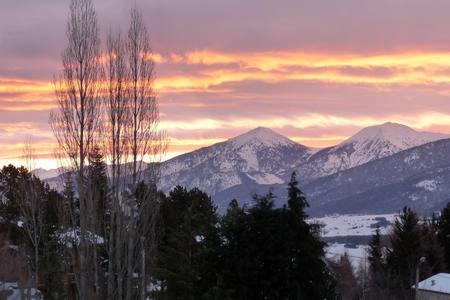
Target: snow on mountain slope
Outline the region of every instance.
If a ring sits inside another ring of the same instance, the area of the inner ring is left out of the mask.
[[[209,193],[213,194],[242,183],[247,179],[262,185],[281,183],[286,181],[285,174],[289,173],[296,166],[305,162],[307,158],[311,155],[311,151],[306,147],[296,143],[268,128],[259,127],[244,134],[220,143],[189,153],[176,157],[163,163],[162,170],[161,187],[165,192],[177,185],[189,187],[197,187]]]
[[[307,163],[300,167],[300,173],[304,175],[304,178],[316,178],[328,175],[364,164],[371,161],[392,155],[401,151],[441,139],[449,138],[450,136],[444,134],[425,132],[418,132],[404,125],[393,123],[386,123],[381,125],[371,126],[363,129],[337,146],[324,149],[311,156]]]
[[[404,194],[398,196],[414,200],[414,203],[421,203],[420,198],[426,196],[434,204],[434,195],[447,191],[444,178],[436,177],[435,170],[429,169],[430,176],[424,176],[407,183],[398,183],[398,178],[412,175],[423,163],[423,158],[427,151],[434,151],[429,142],[447,138],[447,135],[423,132],[418,132],[406,126],[392,123],[386,123],[381,125],[365,128],[337,146],[319,150],[305,147],[269,129],[260,127],[221,143],[178,156],[162,163],[160,188],[166,193],[177,185],[189,188],[197,187],[211,195],[220,209],[224,210],[231,199],[235,197],[240,201],[245,202],[251,200],[254,193],[266,193],[272,187],[275,194],[280,196],[277,200],[278,205],[285,200],[286,184],[292,172],[297,171],[297,177],[302,187],[316,206],[325,206],[324,201],[338,200],[345,198],[358,200],[358,193],[368,193],[364,197],[372,199],[374,193],[366,190],[370,188],[380,188],[377,195],[382,199],[387,198],[382,187],[392,185],[392,195],[400,191]],[[379,169],[371,169],[371,163],[389,158],[401,153],[401,161],[395,160],[395,176],[391,177],[381,171],[387,168],[392,168],[391,164],[378,163]],[[56,177],[44,179],[53,187],[60,185],[63,181]],[[330,204],[326,208],[328,213],[349,208]],[[432,153],[429,165],[435,164],[437,157],[441,157],[442,153]],[[366,206],[374,205],[380,201],[366,202],[358,210],[363,211]],[[336,176],[336,182],[332,181],[328,182],[325,176]],[[344,183],[338,180],[340,176],[347,179]],[[370,210],[384,211],[376,207]],[[444,162],[448,162],[448,156],[445,156]],[[435,165],[442,169],[445,165]],[[347,177],[354,171],[356,175]],[[396,173],[399,169],[405,172]],[[342,195],[336,195],[338,190]]]
[[[450,165],[448,157],[450,156],[450,139],[444,139],[415,147],[347,170],[314,180],[302,187],[311,205],[309,212],[312,215],[318,215],[334,213],[357,213],[361,214],[370,213],[389,213],[399,211],[405,206],[411,207],[417,211],[428,213],[439,210],[447,203],[450,192]],[[416,159],[410,160],[413,155]]]

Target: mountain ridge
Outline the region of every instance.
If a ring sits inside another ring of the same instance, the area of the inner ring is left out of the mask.
[[[334,185],[339,191],[339,185],[329,178],[351,174],[356,167],[358,171],[356,181],[361,180],[367,185],[377,173],[363,171],[369,170],[372,162],[377,162],[416,147],[420,148],[450,136],[445,134],[416,131],[404,125],[393,123],[386,123],[364,128],[337,145],[319,150],[299,144],[269,128],[259,127],[225,141],[190,152],[162,162],[160,189],[166,193],[178,184],[190,188],[197,187],[211,195],[222,212],[234,196],[242,201],[250,200],[253,193],[265,193],[272,187],[274,194],[283,195],[288,180],[292,172],[296,171],[299,179],[309,199],[330,213],[332,206],[323,205],[322,200],[327,197],[327,189]],[[342,194],[350,203],[361,192],[365,193],[368,189],[358,190],[356,184],[342,183],[342,188],[349,191]],[[415,158],[412,156],[397,164],[398,168],[406,168],[409,163],[415,163]],[[425,179],[416,183],[429,189],[436,183]],[[395,178],[388,182],[377,182],[373,188],[377,189],[379,185],[396,185]],[[405,186],[400,184],[397,188],[405,190]],[[339,206],[334,206],[335,211],[340,211]],[[409,186],[412,191],[418,187]],[[326,180],[330,182],[321,185]],[[434,172],[430,168],[427,172]]]

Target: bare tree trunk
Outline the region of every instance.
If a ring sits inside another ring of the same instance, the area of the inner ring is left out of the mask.
[[[133,224],[129,230],[128,234],[127,245],[128,249],[127,250],[127,269],[126,290],[126,299],[131,300],[133,296],[132,286],[134,278],[134,263],[135,265],[134,257],[134,253],[135,249],[134,245],[135,241],[135,233],[133,228],[131,228],[135,225]]]
[[[24,158],[29,172],[21,175],[19,184],[17,201],[23,221],[23,227],[32,246],[32,250],[29,254],[32,258],[31,263],[33,266],[32,274],[33,282],[33,287],[37,288],[39,275],[39,249],[43,237],[45,224],[44,223],[44,187],[36,176],[31,173],[31,171],[34,167],[34,150],[31,146],[30,142],[27,142],[23,152]]]
[[[129,145],[129,138],[127,134],[130,115],[129,78],[129,74],[126,63],[126,51],[125,42],[122,38],[120,32],[115,33],[109,32],[107,40],[105,74],[105,80],[107,83],[107,90],[105,93],[105,102],[107,118],[106,126],[108,134],[106,149],[111,165],[112,173],[110,179],[111,192],[110,217],[108,247],[108,297],[111,298],[118,296],[122,300],[123,286],[123,279],[122,260],[125,253],[122,238],[128,236],[122,234],[125,226],[124,215],[122,210],[121,197],[126,187],[126,179],[128,174],[123,170],[122,166],[126,161],[128,157]]]
[[[132,116],[131,121],[131,142],[133,169],[132,170],[132,183],[134,187],[140,179],[142,181],[143,161],[148,155],[152,159],[156,149],[160,146],[161,138],[161,132],[157,129],[159,122],[159,114],[157,102],[153,88],[154,76],[154,64],[152,58],[152,52],[147,30],[140,14],[135,8],[131,12],[131,20],[130,27],[128,31],[128,47],[131,88],[131,112]]]
[[[135,195],[138,185],[142,181],[151,185],[155,184],[156,174],[148,174],[155,169],[144,170],[143,159],[149,159],[154,162],[154,157],[164,152],[163,143],[163,134],[158,130],[159,118],[158,106],[153,87],[154,75],[154,66],[148,33],[145,25],[139,12],[136,8],[131,11],[131,21],[128,33],[127,51],[129,56],[130,88],[131,103],[130,136],[132,163],[132,194]],[[143,246],[140,242],[133,244],[131,239],[128,248],[127,274],[128,273],[126,286],[127,294],[126,299],[131,299],[132,295],[131,287],[133,278],[131,273],[140,268],[140,254]],[[130,203],[131,207],[140,205],[138,214],[140,220],[151,223],[151,219],[156,217],[157,210],[152,211],[144,210],[147,214],[145,216],[141,213],[147,204],[146,202],[151,201],[151,195],[146,195],[141,199],[133,199],[139,203]],[[134,239],[139,241],[141,237],[145,237],[148,230],[148,226],[142,222],[132,222],[129,227],[130,232]],[[145,277],[139,282],[140,288],[135,293],[142,294],[142,289],[145,289]],[[151,244],[157,240],[149,241]],[[151,178],[150,183],[146,178]]]
[[[71,166],[76,175],[77,187],[79,202],[79,222],[80,238],[77,256],[79,261],[78,281],[81,299],[90,299],[93,291],[91,284],[94,280],[92,273],[93,247],[89,247],[89,235],[92,230],[91,216],[96,212],[89,210],[90,202],[89,193],[86,189],[86,172],[85,167],[89,152],[93,145],[100,119],[99,83],[99,57],[100,53],[96,13],[91,0],[72,0],[70,6],[70,13],[67,28],[68,46],[62,56],[63,72],[55,81],[55,90],[59,106],[59,110],[51,115],[51,125],[65,159]],[[68,230],[76,230],[76,227]]]
[[[146,263],[145,246],[145,237],[141,237],[141,281],[141,300],[145,300],[146,294],[146,271],[145,267]]]

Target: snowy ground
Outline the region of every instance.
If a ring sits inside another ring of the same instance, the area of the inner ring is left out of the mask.
[[[350,260],[354,269],[357,270],[361,264],[367,264],[367,251],[368,245],[357,245],[349,247],[344,244],[338,243],[329,243],[326,249],[326,258],[337,261],[344,253],[348,253],[347,254]]]
[[[313,218],[309,219],[311,223],[318,223],[323,225],[322,232],[322,237],[354,236],[365,236],[372,235],[378,226],[380,228],[381,234],[387,233],[396,216],[395,214],[384,214],[382,215],[334,215],[317,218]]]
[[[24,289],[22,292],[19,288],[17,282],[0,282],[0,286],[1,299],[12,300],[19,300],[23,299],[22,293],[24,293],[26,299],[27,297],[29,295],[31,300],[41,300],[43,299],[42,295],[40,291],[34,288],[31,288],[29,294],[28,294],[28,289]]]
[[[322,225],[322,237],[329,239],[343,237],[360,237],[373,235],[377,227],[379,227],[382,234],[386,234],[390,231],[392,224],[396,218],[396,214],[385,214],[381,215],[334,215],[317,218],[312,218],[308,221],[312,223],[317,223]],[[326,258],[337,260],[343,253],[347,253],[355,269],[359,267],[362,264],[367,264],[367,245],[362,244],[348,243],[329,242],[326,251]]]

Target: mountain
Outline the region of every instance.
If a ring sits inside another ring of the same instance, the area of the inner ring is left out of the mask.
[[[389,156],[403,150],[429,142],[449,137],[448,135],[416,131],[404,125],[393,123],[387,123],[363,129],[337,146],[327,148],[318,151],[296,143],[270,129],[261,127],[224,142],[176,157],[162,164],[162,189],[166,192],[178,184],[190,187],[198,187],[213,195],[234,187],[241,185],[249,191],[258,191],[268,185],[283,184],[288,181],[292,172],[297,171],[299,177],[304,184],[315,179],[358,166],[374,160]]]
[[[371,126],[363,129],[348,139],[336,146],[324,149],[311,156],[306,164],[300,166],[299,171],[303,178],[312,179],[329,175],[361,165],[374,160],[386,157],[407,149],[441,139],[449,138],[450,136],[444,134],[425,132],[418,132],[404,125],[393,123],[386,123],[381,125]]]
[[[287,180],[286,175],[297,166],[306,162],[314,151],[285,137],[268,128],[259,127],[244,134],[220,143],[189,153],[181,155],[162,163],[161,189],[167,191],[178,185],[190,187],[198,187],[212,195],[234,186],[251,183],[258,185],[282,184]]]
[[[311,205],[310,214],[345,213],[379,213],[396,212],[400,210],[406,205],[422,212],[431,212],[441,209],[450,197],[450,139],[444,139],[409,149],[384,158],[374,160],[366,164],[314,180],[303,187]]]
[[[431,213],[443,208],[450,199],[450,139],[444,139],[402,151],[392,155],[371,161],[365,164],[310,181],[306,183],[300,177],[301,189],[305,194],[310,205],[307,213],[312,216],[319,216],[329,214],[379,214],[399,212],[404,206],[409,206],[422,213]],[[213,196],[220,211],[224,213],[230,200],[234,198],[239,199],[241,204],[250,204],[252,193],[264,194],[271,190],[275,197],[275,204],[280,207],[287,196],[286,184],[274,184],[269,186],[247,185],[234,186]]]
[[[403,204],[430,211],[439,206],[450,190],[446,183],[450,181],[447,162],[450,152],[447,146],[450,142],[448,135],[416,131],[404,125],[392,123],[387,123],[363,129],[338,145],[317,151],[297,143],[268,128],[259,127],[241,135],[220,143],[178,156],[162,163],[160,188],[166,193],[178,184],[189,188],[198,187],[211,195],[221,212],[224,212],[231,199],[236,198],[241,203],[251,203],[253,194],[265,194],[271,189],[274,195],[279,197],[275,200],[276,205],[282,205],[286,195],[286,184],[292,172],[296,170],[301,186],[311,203],[310,214],[319,215],[325,213],[345,212],[388,213],[398,210]],[[62,181],[47,177],[46,182],[54,184]]]

